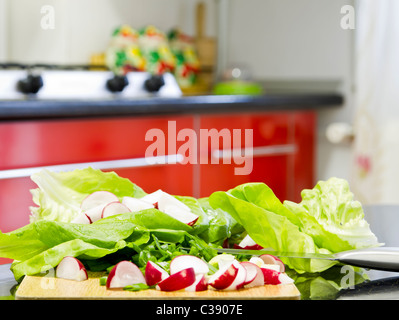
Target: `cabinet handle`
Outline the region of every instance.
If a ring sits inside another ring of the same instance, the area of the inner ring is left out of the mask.
[[[139,168],[148,167],[181,163],[184,159],[183,155],[179,154],[160,156],[137,158],[115,160],[92,162],[67,164],[35,167],[23,168],[4,170],[0,170],[0,180],[25,177],[29,177],[33,174],[42,170],[46,169],[57,172],[64,171],[71,171],[77,169],[82,169],[86,167],[91,167],[95,169],[105,170],[110,169],[133,168]]]
[[[298,147],[294,144],[287,144],[285,145],[280,145],[264,146],[249,148],[235,148],[227,150],[212,150],[212,157],[219,159],[230,159],[236,157],[241,157],[244,155],[255,157],[270,156],[285,155],[294,154]]]

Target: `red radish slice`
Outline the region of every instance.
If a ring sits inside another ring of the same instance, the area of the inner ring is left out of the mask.
[[[280,272],[285,272],[285,265],[278,257],[271,255],[267,254],[263,254],[259,256],[264,262],[266,264],[276,264],[280,266]]]
[[[82,224],[91,224],[92,222],[89,216],[82,212],[81,211],[71,222],[71,223]]]
[[[243,287],[245,283],[246,277],[247,271],[246,273],[246,268],[236,261],[234,261],[233,264],[237,267],[238,271],[236,276],[233,282],[227,287],[223,290],[237,290]]]
[[[196,274],[196,279],[194,283],[191,285],[185,288],[185,291],[193,292],[204,291],[208,289],[208,285],[207,280],[205,274],[198,274],[197,276]]]
[[[189,268],[180,271],[171,275],[162,281],[158,283],[157,288],[158,289],[162,291],[172,291],[181,290],[186,288],[190,286],[195,282],[196,278],[195,273],[193,268]]]
[[[252,250],[256,250],[263,249],[263,247],[259,245],[248,235],[246,235],[238,245],[236,244],[234,244],[233,248]]]
[[[280,272],[271,269],[263,268],[261,267],[264,277],[264,284],[268,284],[275,285],[282,283],[281,282],[279,278]]]
[[[199,218],[199,216],[192,213],[189,207],[182,202],[177,199],[173,196],[161,190],[158,190],[153,193],[145,196],[140,200],[148,202],[154,205],[154,207],[163,212],[167,214],[177,220],[190,226],[195,224]]]
[[[133,263],[129,261],[121,261],[113,267],[109,274],[107,279],[106,286],[108,289],[117,288],[122,288],[126,286],[141,283],[146,283],[144,276],[139,268]]]
[[[87,272],[85,268],[81,262],[77,259],[73,257],[69,256],[65,256],[58,265],[56,269],[56,277],[59,278],[71,280],[80,281],[86,280],[88,279]]]
[[[151,261],[148,261],[146,265],[145,272],[145,276],[146,284],[150,286],[156,285],[157,284],[168,277],[169,275],[166,270],[163,269],[155,263]]]
[[[107,204],[103,204],[101,205],[100,205],[85,211],[85,213],[90,219],[92,223],[101,219],[102,213],[102,212],[104,208]]]
[[[118,197],[114,194],[108,191],[96,191],[87,196],[82,202],[81,205],[81,209],[85,211],[98,206],[101,205],[112,202],[119,201]]]
[[[131,212],[135,212],[143,210],[148,209],[154,208],[154,205],[140,199],[135,198],[126,196],[127,197],[123,197],[122,202],[126,207],[128,207]]]
[[[209,268],[207,263],[201,259],[195,256],[189,255],[181,255],[172,259],[170,263],[170,274],[173,274],[185,269],[192,267],[193,268],[196,275],[199,274],[206,274],[209,272]]]
[[[152,193],[148,194],[140,199],[141,200],[154,205],[156,203],[157,203],[164,192],[162,190],[158,190]]]
[[[254,287],[256,286],[260,286],[264,285],[264,276],[262,271],[260,267],[257,265],[253,263],[249,262],[242,262],[241,264],[246,268],[247,272],[247,277],[244,286],[248,288]],[[252,281],[250,281],[251,277],[252,279],[253,273],[255,270],[256,274]]]
[[[279,276],[279,280],[281,284],[287,284],[294,283],[294,280],[288,276],[288,275],[284,273],[280,273]]]
[[[260,275],[261,273],[263,277],[263,274],[259,267],[255,264],[251,262],[247,261],[243,261],[245,262],[241,262],[241,264],[246,270],[246,276],[245,280],[244,285],[246,285],[253,282],[256,278],[258,275],[258,270]]]
[[[228,287],[232,284],[235,279],[237,275],[239,270],[236,264],[232,263],[220,269],[211,276],[208,281],[209,285],[216,289],[222,290]]]
[[[260,267],[274,270],[280,272],[281,272],[280,270],[280,266],[277,264],[264,264],[260,266]]]
[[[108,203],[104,208],[102,212],[101,218],[105,218],[108,217],[115,215],[126,213],[130,212],[130,210],[123,204],[119,202],[110,202],[112,203]]]

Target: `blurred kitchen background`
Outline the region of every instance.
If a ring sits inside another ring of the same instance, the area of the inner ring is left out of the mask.
[[[391,76],[388,72],[398,66],[397,60],[398,24],[391,13],[398,12],[398,3],[388,1],[350,0],[167,0],[0,0],[0,63],[15,62],[23,64],[89,65],[116,65],[117,53],[109,59],[110,50],[119,45],[117,37],[124,33],[147,32],[163,32],[169,39],[169,46],[173,49],[172,40],[177,38],[196,53],[192,61],[185,57],[186,73],[194,72],[195,78],[184,78],[181,72],[174,75],[184,96],[194,96],[238,93],[233,90],[247,90],[252,94],[265,96],[284,92],[306,94],[337,94],[343,97],[343,102],[334,107],[316,109],[317,121],[315,143],[314,182],[334,176],[347,179],[356,196],[365,203],[399,203],[398,189],[396,185],[398,157],[398,127],[388,105],[396,106],[397,74]],[[236,77],[244,81],[247,87],[241,88],[223,86]],[[390,78],[393,85],[377,89]],[[387,119],[391,120],[389,126],[381,125]],[[201,68],[196,69],[196,57]],[[115,73],[124,72],[115,67]]]

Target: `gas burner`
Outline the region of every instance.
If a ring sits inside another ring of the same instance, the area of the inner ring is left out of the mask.
[[[116,97],[125,99],[150,97],[154,96],[161,97],[180,97],[182,93],[173,75],[169,73],[161,75],[152,75],[146,72],[130,72],[124,76],[116,75],[109,71],[99,71],[97,66],[83,65],[61,65],[39,64],[27,65],[16,63],[0,63],[0,100],[16,100],[29,98],[58,100],[61,99],[67,100],[76,99],[111,99]],[[92,68],[97,68],[94,72]]]

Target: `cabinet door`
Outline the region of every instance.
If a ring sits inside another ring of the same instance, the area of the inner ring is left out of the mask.
[[[146,141],[146,135],[149,130],[155,129],[164,134],[165,142],[176,142],[175,133],[184,128],[192,128],[192,117],[186,117],[144,117],[139,118],[88,120],[78,120],[39,122],[9,123],[0,125],[0,176],[7,170],[45,166],[79,164],[83,168],[85,163],[103,161],[114,161],[118,164],[119,160],[129,159],[141,161],[143,165],[139,167],[124,167],[113,170],[123,177],[128,178],[148,192],[161,189],[174,194],[180,194],[191,195],[193,190],[192,171],[192,165],[170,164],[161,164],[153,166],[149,166],[144,162],[147,149],[154,141]],[[36,187],[27,175],[18,178],[0,179],[0,228],[4,233],[26,225],[29,221],[29,206],[33,205],[32,198],[29,190]],[[177,142],[176,147],[169,150],[167,144],[164,152],[158,148],[157,156],[176,154],[176,150],[182,142]]]
[[[280,113],[249,113],[229,116],[221,115],[201,116],[200,129],[215,129],[219,132],[225,128],[231,133],[235,130],[240,130],[243,136],[246,129],[253,129],[253,144],[252,171],[245,175],[236,175],[235,170],[238,166],[232,159],[230,164],[226,163],[227,157],[219,158],[219,164],[201,164],[199,168],[201,196],[207,196],[217,190],[227,190],[241,184],[249,182],[264,182],[271,188],[280,200],[296,200],[300,198],[299,192],[304,185],[312,186],[309,182],[313,180],[313,150],[314,146],[313,137],[314,128],[313,123],[313,114],[303,114],[291,112],[282,112]],[[238,143],[231,141],[232,149],[245,150],[245,142],[243,138]],[[206,150],[202,148],[201,153],[204,157],[204,153],[211,158],[215,153],[215,148],[209,144]],[[230,154],[225,146],[219,144],[217,152],[222,155],[224,148],[226,156]]]

